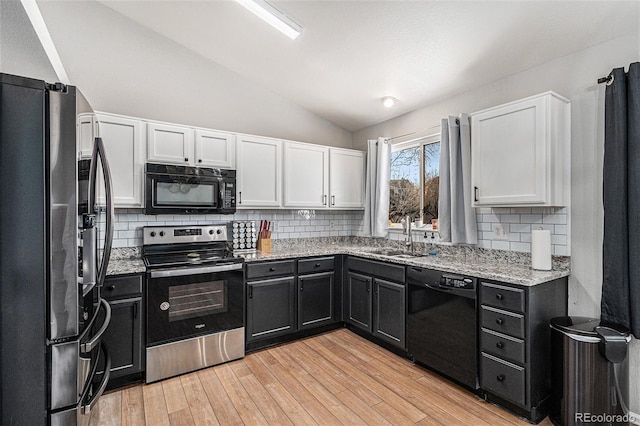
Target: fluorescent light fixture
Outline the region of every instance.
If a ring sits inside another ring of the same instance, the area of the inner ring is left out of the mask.
[[[239,3],[253,13],[292,39],[296,39],[302,32],[302,26],[295,22],[265,0],[235,0]]]
[[[387,96],[382,98],[382,102],[385,107],[390,108],[394,106],[397,100],[394,98],[390,96]]]

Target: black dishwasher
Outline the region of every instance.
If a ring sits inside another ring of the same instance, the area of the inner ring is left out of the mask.
[[[468,277],[410,266],[407,270],[408,295],[407,314],[407,344],[408,352],[413,359],[451,378],[472,389],[478,389],[477,333],[476,278]]]

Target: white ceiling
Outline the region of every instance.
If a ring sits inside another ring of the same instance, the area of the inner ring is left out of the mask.
[[[276,6],[303,26],[303,34],[293,41],[276,31],[234,1],[102,1],[108,7],[281,96],[350,131],[358,130],[554,59],[624,35],[639,33],[639,2],[579,1],[446,2],[442,1],[274,1]],[[398,99],[397,106],[389,110],[383,107],[380,99],[388,94]]]

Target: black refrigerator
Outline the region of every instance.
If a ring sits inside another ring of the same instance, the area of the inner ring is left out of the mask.
[[[110,307],[100,294],[109,260],[113,230],[113,209],[109,169],[100,138],[94,140],[88,194],[78,193],[78,152],[76,138],[76,97],[80,95],[74,87],[0,73],[0,375],[1,383],[0,406],[0,425],[66,425],[86,424],[109,378],[110,357],[101,337],[110,322]],[[106,205],[100,209],[95,208],[95,176],[100,168],[104,175]],[[90,210],[79,214],[79,200],[88,198]]]

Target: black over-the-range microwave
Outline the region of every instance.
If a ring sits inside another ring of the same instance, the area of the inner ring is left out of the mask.
[[[233,214],[236,210],[236,170],[147,163],[145,169],[146,191],[145,214]]]

